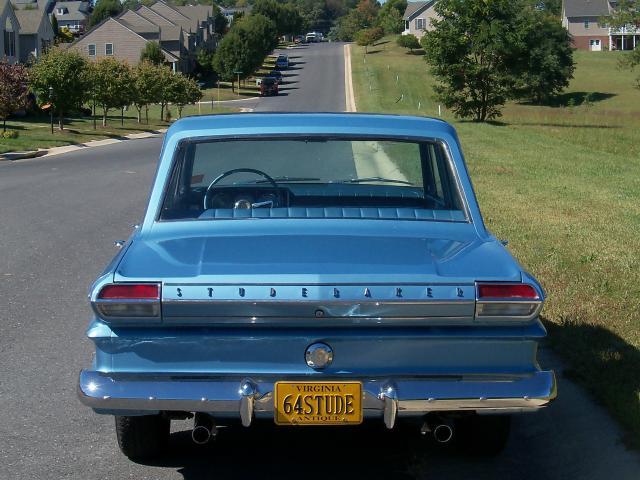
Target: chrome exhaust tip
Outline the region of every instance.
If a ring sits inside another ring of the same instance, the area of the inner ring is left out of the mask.
[[[206,414],[200,413],[196,413],[194,420],[194,426],[191,435],[193,442],[199,445],[203,445],[209,442],[218,432],[212,417]]]
[[[452,440],[454,432],[452,426],[449,424],[439,424],[434,427],[433,432],[433,436],[435,440],[439,443],[447,443]]]

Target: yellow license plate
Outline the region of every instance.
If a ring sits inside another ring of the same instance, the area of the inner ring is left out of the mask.
[[[362,386],[360,382],[276,382],[275,387],[274,403],[275,411],[275,423],[281,425],[333,425],[358,424],[362,422]]]

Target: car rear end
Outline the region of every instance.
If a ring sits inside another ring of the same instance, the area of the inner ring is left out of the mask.
[[[206,129],[196,120],[177,122],[167,134],[163,157],[145,221],[90,292],[95,317],[87,333],[97,348],[93,366],[80,374],[79,398],[99,413],[116,415],[127,427],[138,416],[167,420],[195,415],[194,440],[208,439],[220,425],[236,422],[248,427],[261,418],[283,425],[347,425],[376,420],[391,428],[401,421],[414,421],[424,431],[443,444],[458,436],[493,454],[506,442],[508,414],[538,410],[556,397],[555,376],[537,362],[537,346],[546,333],[538,317],[546,295],[536,280],[524,271],[483,225],[453,129],[441,121],[395,117],[348,115],[250,115],[211,119]],[[221,169],[225,175],[255,175],[259,178],[221,182],[218,170],[208,171],[212,155],[246,159],[254,155],[257,165],[275,171],[285,148],[293,163],[282,171],[291,174],[264,178],[260,169]],[[355,163],[354,178],[340,179],[339,163],[316,171],[320,178],[291,175],[306,161],[316,169],[347,154]],[[405,163],[412,154],[424,169],[414,181],[416,165]]]

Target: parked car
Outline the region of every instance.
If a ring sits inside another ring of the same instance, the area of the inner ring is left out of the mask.
[[[277,70],[271,70],[267,75],[267,77],[275,78],[278,84],[278,85],[282,84],[283,78],[281,71]]]
[[[166,133],[145,217],[91,288],[89,297],[94,314],[87,332],[96,349],[92,365],[80,373],[78,396],[98,414],[114,415],[119,448],[131,459],[159,455],[168,443],[171,419],[194,418],[192,440],[206,444],[222,426],[238,423],[250,428],[256,418],[270,419],[278,425],[346,426],[366,422],[382,422],[389,430],[401,422],[413,423],[437,442],[456,440],[479,454],[496,454],[507,442],[510,414],[536,411],[556,397],[556,376],[539,365],[536,345],[547,335],[539,317],[546,293],[485,227],[453,126],[437,119],[369,114],[268,114],[192,116],[176,121]]]
[[[287,69],[289,66],[289,60],[287,55],[279,55],[276,60],[275,65],[276,69]]]
[[[260,96],[267,96],[278,95],[279,91],[278,82],[276,78],[272,77],[264,77],[260,84]]]

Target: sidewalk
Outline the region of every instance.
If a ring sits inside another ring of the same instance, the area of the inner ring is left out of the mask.
[[[53,156],[61,154],[85,149],[95,147],[108,145],[118,143],[125,141],[155,137],[164,133],[166,129],[161,130],[139,133],[130,134],[115,138],[110,138],[83,143],[30,151],[18,152],[11,152],[0,154],[0,161],[12,161],[24,159],[48,156]]]

